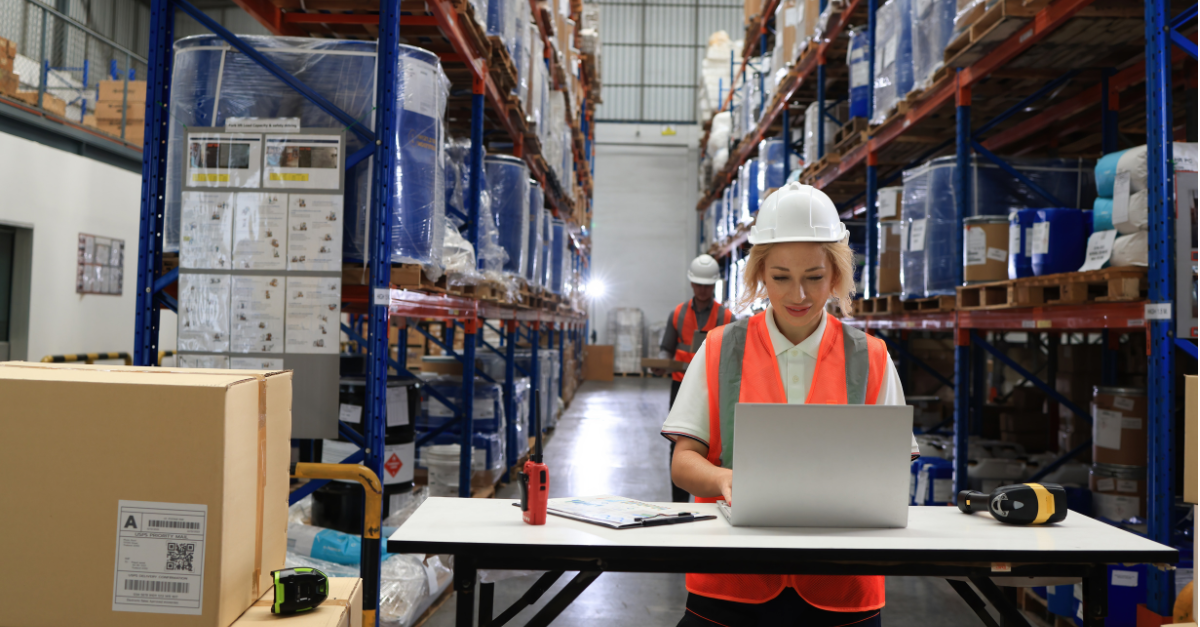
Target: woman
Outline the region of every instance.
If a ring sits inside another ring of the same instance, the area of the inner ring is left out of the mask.
[[[765,295],[771,303],[766,311],[711,331],[689,367],[662,433],[676,443],[672,466],[672,481],[706,503],[720,498],[732,503],[732,442],[722,447],[722,432],[728,441],[733,431],[733,408],[737,402],[768,402],[841,404],[854,403],[905,405],[899,378],[883,343],[825,313],[830,300],[845,314],[854,291],[854,260],[846,231],[831,200],[819,190],[793,181],[766,198],[748,238],[752,246],[745,270],[746,290],[743,305]],[[878,627],[885,598],[883,576],[725,575],[688,574],[687,611],[678,626],[763,627],[781,625],[812,627]],[[918,451],[914,437],[912,455]]]

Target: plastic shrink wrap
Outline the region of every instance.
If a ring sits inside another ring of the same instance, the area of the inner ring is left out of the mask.
[[[804,123],[803,157],[806,167],[822,158],[817,149],[818,143],[818,123],[824,123],[824,154],[828,154],[834,146],[834,136],[841,126],[828,115],[824,116],[820,115],[817,101],[813,102],[806,109]]]
[[[868,116],[870,93],[868,47],[869,43],[865,25],[854,28],[849,32],[850,42],[848,49],[847,59],[850,75],[850,88],[849,92],[850,116],[864,118]]]
[[[529,202],[527,259],[525,279],[531,286],[540,287],[544,284],[542,263],[542,251],[544,247],[544,237],[542,228],[543,214],[547,212],[544,207],[544,193],[539,183],[531,179],[529,183]]]
[[[563,221],[556,218],[551,220],[551,229],[553,233],[553,247],[551,252],[548,270],[549,274],[549,284],[548,288],[551,293],[558,295],[563,295],[565,278],[564,265],[568,256],[567,251],[567,232]]]
[[[607,324],[608,330],[608,336],[614,345],[614,371],[625,373],[636,373],[641,371],[641,360],[644,356],[643,349],[645,328],[643,312],[637,308],[616,308],[609,311]]]
[[[1116,267],[1135,265],[1148,266],[1148,231],[1140,231],[1129,235],[1120,235],[1115,239],[1109,265]]]
[[[878,30],[875,41],[874,62],[874,104],[871,124],[880,124],[887,120],[899,101],[904,99],[913,86],[911,11],[912,0],[889,0],[877,10],[876,23]]]
[[[524,278],[527,270],[529,238],[529,202],[530,198],[528,168],[520,158],[506,155],[489,155],[484,160],[485,171],[492,203],[492,215],[497,231],[497,243],[504,249],[507,258],[501,267],[503,274],[510,278]]]
[[[271,118],[298,117],[305,128],[346,128],[346,124],[325,113],[301,95],[280,82],[255,63],[211,34],[182,39],[175,44],[175,67],[172,73],[171,122],[168,143],[168,173],[164,236],[166,251],[178,250],[184,147],[187,127],[223,127],[230,118]],[[398,147],[399,160],[391,205],[395,214],[392,261],[435,266],[440,262],[444,214],[441,146],[443,139],[442,121],[448,86],[435,54],[419,48],[401,45],[396,89],[398,118],[395,128],[405,127],[405,135],[386,138]],[[375,43],[280,37],[248,36],[242,39],[371,130],[374,126]],[[372,162],[369,157],[347,175],[343,247],[346,258],[364,259]],[[366,146],[353,129],[346,131],[346,153],[350,156]]]
[[[934,74],[943,66],[944,52],[953,35],[956,6],[955,0],[912,0],[912,48],[913,88],[919,90],[925,89],[931,85]]]

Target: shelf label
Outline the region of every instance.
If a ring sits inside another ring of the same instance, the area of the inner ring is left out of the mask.
[[[991,566],[991,571],[994,572],[1006,573],[1012,571],[1012,567],[1011,563],[1001,562],[993,562]]]
[[[1171,320],[1171,302],[1164,303],[1147,303],[1145,306],[1145,320]]]
[[[1144,319],[1127,319],[1127,326],[1132,327],[1142,327],[1146,325]]]
[[[1048,328],[1052,328],[1052,320],[1037,320],[1037,328],[1042,329]]]
[[[375,288],[373,291],[372,305],[377,306],[386,306],[390,305],[390,288]]]
[[[1022,320],[1022,328],[1030,328],[1028,329],[1036,328],[1036,324],[1034,320]]]

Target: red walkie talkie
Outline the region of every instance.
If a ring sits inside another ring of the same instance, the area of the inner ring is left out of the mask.
[[[518,479],[521,491],[521,508],[524,522],[533,525],[544,525],[547,517],[548,493],[549,479],[547,466],[543,463],[542,448],[542,432],[540,420],[540,401],[539,394],[534,394],[534,414],[535,448]]]

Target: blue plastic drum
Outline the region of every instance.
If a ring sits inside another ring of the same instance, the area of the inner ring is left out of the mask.
[[[903,300],[925,298],[925,280],[927,207],[929,203],[929,167],[924,166],[904,173],[903,199],[903,220],[901,230],[901,296]]]
[[[1009,270],[1008,275],[1010,279],[1024,278],[1034,275],[1033,271],[1030,246],[1032,237],[1032,228],[1038,209],[1025,209],[1009,213]]]
[[[544,246],[542,224],[544,210],[544,193],[539,183],[531,179],[529,183],[529,232],[525,278],[530,285],[539,287],[543,284],[542,269],[543,264],[542,255],[542,250]]]
[[[962,237],[957,220],[957,211],[954,203],[930,202],[926,208],[925,233],[924,237],[925,269],[925,297],[944,295],[955,295],[957,286],[962,282],[963,258],[955,254],[954,242]],[[945,180],[953,172],[955,168],[931,168],[929,176],[932,185],[945,185],[950,182]],[[905,204],[904,211],[909,208]]]
[[[554,234],[552,226],[552,213],[546,209],[542,214],[541,228],[543,245],[541,255],[541,266],[540,270],[541,280],[540,285],[545,289],[549,289],[551,278],[550,265],[554,243]]]
[[[567,247],[565,223],[556,217],[552,222],[554,245],[550,260],[550,284],[549,289],[553,294],[562,295],[565,281],[565,261],[567,254]]]
[[[1039,276],[1078,271],[1085,259],[1087,241],[1092,231],[1091,216],[1081,210],[1066,208],[1037,209],[1033,223],[1031,248],[1032,252],[1032,266],[1034,275]]]
[[[741,176],[738,184],[739,190],[741,209],[739,213],[739,222],[749,223],[753,215],[757,213],[760,200],[757,183],[759,165],[756,159],[745,163],[740,168]]]
[[[849,117],[867,118],[871,94],[870,90],[869,77],[868,41],[866,25],[855,28],[850,31],[850,44],[848,54],[848,63],[850,71],[850,92],[849,96],[850,108]]]
[[[783,138],[764,139],[759,145],[757,187],[760,202],[765,200],[767,191],[781,187],[786,184],[787,168],[785,145]]]
[[[498,232],[498,242],[508,255],[501,269],[508,275],[525,277],[529,242],[529,209],[530,195],[528,169],[522,159],[507,155],[489,155],[484,160],[485,172],[492,203],[492,213]]]

